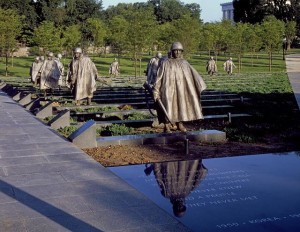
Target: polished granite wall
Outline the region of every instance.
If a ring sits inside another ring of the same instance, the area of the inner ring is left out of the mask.
[[[115,167],[109,169],[148,197],[162,208],[182,222],[194,231],[233,231],[254,232],[266,231],[270,232],[279,231],[300,231],[300,152],[269,154],[221,158],[184,161]]]

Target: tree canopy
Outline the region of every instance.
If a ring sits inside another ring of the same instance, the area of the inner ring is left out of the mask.
[[[300,26],[300,0],[242,0],[233,0],[234,12],[234,22],[248,22],[252,24],[257,23],[261,23],[266,17],[272,15],[276,17],[276,18],[285,22],[292,21],[297,22],[298,30],[300,29],[299,24]]]

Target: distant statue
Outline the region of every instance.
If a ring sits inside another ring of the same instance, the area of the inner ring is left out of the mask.
[[[201,182],[205,177],[207,173],[207,169],[202,163],[202,159],[196,160],[178,161],[172,162],[154,163],[150,165],[150,166],[146,164],[145,173],[148,177],[153,170],[153,172],[161,192],[164,197],[169,199],[173,207],[173,212],[176,217],[181,217],[185,214],[186,210],[185,199],[194,189],[198,187]]]
[[[60,76],[58,82],[59,90],[61,87],[62,85],[63,87],[64,77],[64,66],[61,60],[62,58],[62,54],[58,53],[60,54],[57,54],[57,58],[55,60],[57,63],[58,67],[60,71]]]
[[[109,70],[110,77],[113,77],[111,76],[115,77],[119,75],[119,73],[120,69],[119,64],[116,58],[114,58],[114,60],[111,64]]]
[[[45,59],[41,67],[39,72],[40,78],[40,89],[44,91],[44,95],[46,98],[47,92],[47,90],[51,90],[51,92],[56,88],[58,88],[58,80],[60,76],[60,71],[58,67],[57,63],[54,59],[54,54],[51,52],[49,52],[47,56],[47,57],[46,61]]]
[[[89,57],[83,55],[81,48],[74,48],[74,55],[72,61],[70,62],[67,76],[67,80],[72,91],[74,98],[76,102],[76,105],[80,105],[80,100],[87,98],[87,105],[91,105],[91,100],[93,96],[94,91],[96,91],[96,81],[98,78],[98,74],[97,69],[95,65]]]
[[[160,106],[163,105],[162,109],[165,114],[158,114],[159,123],[164,123],[164,131],[168,133],[170,132],[170,124],[176,124],[177,129],[183,132],[187,131],[182,122],[203,119],[203,117],[200,99],[201,92],[206,89],[206,85],[199,74],[186,60],[182,58],[183,48],[182,44],[179,42],[174,42],[171,47],[171,57],[162,62],[157,73],[157,79],[153,87],[153,95],[154,99]]]
[[[226,61],[225,62],[223,65],[224,69],[225,72],[226,70],[227,74],[232,75],[233,71],[233,68],[237,68],[236,67],[233,62],[231,57]]]
[[[215,74],[216,72],[217,74],[218,69],[217,71],[217,66],[215,61],[213,57],[210,57],[209,61],[207,62],[206,69],[209,75],[211,76]]]
[[[40,77],[39,74],[40,69],[43,63],[40,59],[40,57],[36,57],[34,62],[32,64],[30,68],[30,72],[31,82],[34,83],[35,86],[37,86]]]
[[[147,80],[148,84],[153,85],[155,83],[157,75],[157,71],[159,66],[159,62],[162,57],[162,54],[159,52],[158,52],[155,57],[151,58],[147,66],[146,74],[147,76]]]

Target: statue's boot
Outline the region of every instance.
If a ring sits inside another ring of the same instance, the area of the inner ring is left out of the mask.
[[[170,126],[170,124],[165,124],[164,127],[164,132],[167,133],[171,133]]]
[[[177,128],[182,132],[187,132],[187,129],[184,127],[182,122],[178,122],[180,123],[177,123]]]

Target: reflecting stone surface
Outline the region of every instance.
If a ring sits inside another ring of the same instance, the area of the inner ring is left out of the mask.
[[[257,232],[264,231],[271,232],[278,231],[283,232],[300,231],[300,153],[293,152],[289,153],[270,154],[209,159],[172,162],[116,167],[109,168],[110,170],[141,192],[158,205],[194,231],[230,231]]]

